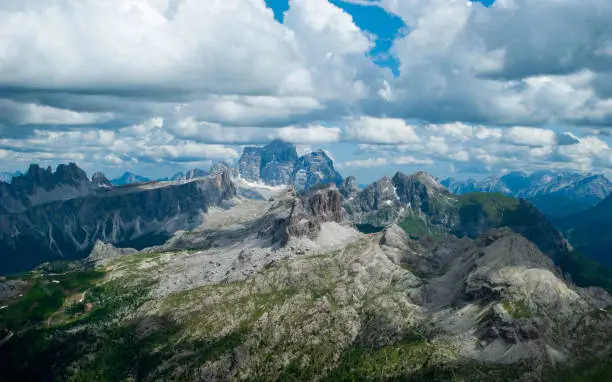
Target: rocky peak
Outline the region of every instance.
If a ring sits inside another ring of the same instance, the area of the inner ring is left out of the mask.
[[[222,161],[214,161],[211,167],[210,174],[213,175],[221,174],[227,171],[232,172],[232,166],[226,162]]]
[[[430,174],[423,172],[418,172],[409,176],[397,171],[392,180],[393,184],[397,191],[397,195],[402,204],[427,213],[433,212],[432,200],[436,198],[440,195],[450,195],[449,191],[434,178]]]
[[[339,189],[340,193],[347,199],[355,196],[359,193],[360,190],[355,177],[353,176],[349,176],[343,181]]]
[[[190,169],[184,172],[180,172],[174,175],[171,179],[171,180],[176,181],[186,181],[202,177],[209,175],[209,172],[201,169],[195,168],[194,169]]]
[[[317,150],[299,158],[295,169],[295,173],[293,177],[293,184],[296,189],[301,190],[308,189],[319,184],[334,184],[338,185],[342,183],[342,176],[334,168],[333,160],[329,157],[325,151],[321,150]]]
[[[149,182],[150,180],[151,179],[141,176],[140,176],[130,172],[126,172],[119,178],[114,179],[110,182],[114,185],[119,186]]]
[[[346,215],[346,212],[342,205],[342,196],[336,187],[332,186],[316,190],[302,194],[294,199],[292,203],[291,211],[288,217],[277,222],[277,230],[282,231],[281,240],[281,245],[286,245],[290,237],[304,237],[312,239],[316,237],[320,231],[322,223],[333,222],[342,223]]]
[[[0,203],[8,212],[19,212],[32,206],[46,203],[57,200],[67,200],[88,194],[91,190],[92,186],[85,172],[73,163],[66,165],[59,165],[54,173],[50,166],[45,169],[36,164],[30,165],[28,170],[25,174],[14,177],[11,184],[4,184],[3,189],[0,193]]]
[[[245,148],[237,166],[239,175],[248,181],[261,182],[272,185],[285,185],[290,184],[294,174],[294,170],[298,159],[298,155],[295,145],[279,140],[275,140],[263,147],[249,147]]]
[[[110,181],[105,175],[104,173],[100,172],[96,172],[92,177],[92,184],[97,187],[102,188],[111,188],[113,187]]]
[[[77,186],[83,183],[88,183],[89,181],[86,173],[74,163],[70,163],[67,165],[63,164],[59,164],[54,175],[58,184],[67,184]]]

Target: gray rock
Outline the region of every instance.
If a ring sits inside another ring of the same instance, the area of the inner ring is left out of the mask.
[[[2,216],[0,234],[0,273],[7,273],[30,269],[43,262],[55,260],[64,257],[86,257],[97,240],[118,245],[145,247],[167,239],[175,232],[182,230],[192,230],[203,223],[203,216],[212,206],[219,206],[237,194],[228,172],[221,174],[181,184],[153,183],[120,187],[79,198],[34,207],[21,214]]]
[[[96,172],[92,177],[92,184],[97,187],[100,188],[112,188],[113,186],[112,184],[105,175],[104,173],[100,172]]]
[[[0,282],[0,303],[13,299],[17,297],[24,292],[27,286],[27,283],[21,280],[10,280],[8,281]]]
[[[92,250],[90,254],[86,260],[94,262],[104,260],[126,255],[130,255],[138,253],[137,249],[127,248],[116,248],[111,244],[107,244],[99,240],[97,240],[94,245]]]
[[[318,150],[305,155],[298,159],[293,176],[293,185],[296,190],[307,190],[317,185],[325,185],[330,184],[341,185],[343,180],[342,176],[334,169],[334,165],[332,159],[322,150]]]

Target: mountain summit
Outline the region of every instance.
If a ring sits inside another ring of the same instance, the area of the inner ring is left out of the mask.
[[[262,183],[274,186],[283,185],[292,185],[299,190],[308,189],[318,184],[332,184],[340,185],[344,179],[334,168],[333,160],[322,150],[314,151],[299,158],[295,145],[279,140],[275,140],[265,146],[261,147],[245,147],[237,166],[238,175],[248,181]]]

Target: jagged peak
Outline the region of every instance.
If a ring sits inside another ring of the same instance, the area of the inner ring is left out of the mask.
[[[393,181],[396,187],[398,182],[412,182],[416,181],[424,185],[429,189],[436,190],[442,190],[446,191],[446,187],[443,186],[435,177],[428,173],[424,171],[419,171],[409,175],[407,175],[402,172],[398,171],[393,177]]]

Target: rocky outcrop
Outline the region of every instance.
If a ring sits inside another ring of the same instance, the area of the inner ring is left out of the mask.
[[[339,186],[339,190],[343,197],[347,199],[354,197],[359,193],[360,189],[354,176],[350,176],[345,178],[341,185]]]
[[[28,286],[27,283],[21,280],[10,280],[6,281],[0,281],[0,304],[10,300],[16,298],[25,291]]]
[[[225,172],[232,173],[233,170],[231,165],[226,162],[222,161],[214,161],[211,167],[210,174],[210,175],[214,175],[221,174]]]
[[[4,183],[0,183],[0,211],[5,211],[9,213],[19,213],[31,207],[55,201],[68,200],[87,195],[92,192],[93,186],[89,180],[85,172],[74,163],[66,165],[62,164],[58,166],[54,173],[50,167],[44,169],[33,163],[24,175],[14,177],[11,184]]]
[[[104,173],[100,172],[96,172],[92,177],[92,184],[97,187],[100,188],[112,188],[113,186],[112,184],[105,175]]]
[[[175,181],[188,181],[193,179],[205,177],[209,175],[210,174],[208,171],[196,168],[192,169],[191,169],[184,172],[180,172],[174,175],[170,180]]]
[[[182,184],[153,183],[148,185],[115,188],[111,190],[65,201],[49,203],[31,208],[21,213],[0,216],[0,275],[32,268],[42,262],[62,258],[77,258],[86,256],[97,240],[117,245],[140,248],[162,243],[176,231],[192,229],[202,224],[204,215],[210,207],[219,205],[237,194],[228,171],[218,175]]]
[[[297,150],[294,145],[280,140],[275,140],[263,147],[246,147],[238,163],[238,169],[240,176],[249,181],[254,182],[262,182],[271,185],[286,185],[290,184],[298,158]]]
[[[128,255],[136,254],[138,251],[132,248],[118,248],[110,244],[105,243],[97,239],[87,259],[89,261],[96,262],[104,260],[110,259],[121,256]]]
[[[344,206],[354,222],[361,224],[370,224],[374,226],[385,226],[395,222],[402,212],[402,206],[399,198],[395,190],[395,186],[390,178],[384,177],[379,180],[371,184],[351,199],[345,201]]]
[[[238,163],[237,168],[238,175],[248,181],[268,184],[273,186],[286,185],[292,185],[298,190],[306,190],[319,184],[332,184],[341,185],[342,177],[335,169],[332,160],[325,151],[320,150],[298,157],[297,151],[294,145],[280,140],[276,140],[263,147],[246,147]]]
[[[307,190],[319,184],[330,184],[341,185],[343,181],[342,176],[335,170],[332,159],[328,156],[326,152],[322,150],[318,150],[305,155],[299,158],[296,165],[292,183],[297,190]]]
[[[281,246],[285,246],[292,237],[314,239],[320,232],[322,223],[331,222],[341,223],[345,220],[346,212],[342,205],[342,197],[337,188],[333,186],[327,188],[315,190],[305,194],[293,198],[289,215],[278,219],[273,230],[279,233],[274,236],[279,239]]]

